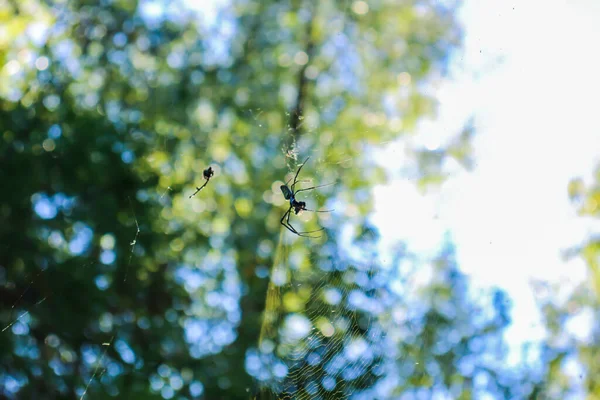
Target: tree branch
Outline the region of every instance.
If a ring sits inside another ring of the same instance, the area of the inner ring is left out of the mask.
[[[292,140],[295,141],[301,134],[301,121],[303,117],[307,95],[308,85],[308,80],[306,76],[306,71],[314,54],[315,46],[312,36],[313,25],[314,18],[311,17],[306,26],[306,48],[305,52],[308,57],[308,62],[299,70],[298,77],[298,90],[295,104],[290,114],[289,126],[292,131]]]

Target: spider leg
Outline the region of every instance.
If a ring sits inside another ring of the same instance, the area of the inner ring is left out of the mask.
[[[291,225],[290,220],[291,211],[293,207],[290,207],[290,208],[287,213],[287,216],[285,224],[287,224],[284,226],[288,227],[289,230],[296,234],[299,234],[299,232]]]
[[[297,235],[302,237],[315,238],[319,238],[322,236],[320,235],[308,235],[311,233],[319,232],[324,230],[324,228],[322,228],[317,230],[304,232],[298,232]]]
[[[289,214],[291,211],[292,207],[291,205],[288,209],[283,215],[280,221],[281,224],[287,227],[284,223],[285,218],[290,215]]]
[[[282,220],[281,224],[287,229],[291,232],[299,236],[306,237],[313,237],[304,234],[308,232],[298,232],[289,222],[289,217],[290,213],[289,212],[287,213],[288,217],[288,221],[284,222]]]
[[[293,192],[293,187],[297,182],[297,178],[302,168],[306,163],[310,157],[310,155],[300,166],[297,171],[295,177],[294,175],[294,180],[292,186],[292,190]],[[287,181],[286,186],[289,182],[289,179],[288,182]]]
[[[319,232],[324,230],[324,228],[319,229],[311,231],[298,232],[291,224],[290,221],[291,212],[291,208],[290,208],[287,213],[287,217],[286,221],[288,229],[289,229],[294,233],[301,237],[318,238],[322,236],[320,235],[316,236],[308,234],[313,233]]]
[[[333,182],[325,184],[302,189],[296,190],[298,191],[293,192],[294,194],[305,191],[312,190],[319,188],[320,188],[333,185],[337,183],[336,182]],[[292,189],[293,191],[293,188]]]
[[[195,192],[191,195],[188,197],[191,198],[194,196],[205,187],[208,183],[210,179],[211,178],[207,179],[205,183],[200,187],[196,187],[196,192]]]
[[[319,212],[323,213],[327,212],[331,212],[335,211],[334,209],[330,210],[316,210],[306,209],[302,209],[302,211],[316,212],[319,213]]]
[[[292,208],[291,206],[282,217],[280,221],[281,225],[282,225],[291,232],[295,234],[299,234],[298,233],[290,224],[289,226],[289,216],[291,212]],[[287,222],[286,224],[285,220],[287,216]]]
[[[300,183],[304,183],[311,182],[311,180],[299,180],[295,181],[290,187],[293,193],[294,189],[294,188],[296,184]]]
[[[289,226],[285,225],[291,232],[297,235],[302,237],[317,238],[321,237],[321,235],[308,235],[311,233],[319,232],[324,230],[324,228],[323,228],[316,230],[311,231],[299,232],[290,224]]]

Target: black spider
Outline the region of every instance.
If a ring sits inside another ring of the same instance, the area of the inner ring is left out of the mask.
[[[214,172],[210,166],[208,168],[203,171],[203,176],[206,181],[201,187],[196,187],[196,192],[189,196],[190,199],[194,196],[206,186],[214,174]]]
[[[312,190],[322,187],[332,185],[335,183],[330,183],[298,190],[294,191],[294,188],[297,183],[302,182],[297,180],[299,173],[310,157],[308,157],[300,166],[297,171],[295,176],[294,176],[292,185],[288,187],[289,179],[285,185],[281,185],[280,188],[286,200],[290,201],[290,207],[282,217],[280,221],[281,224],[293,233],[299,236],[305,237],[318,238],[320,236],[312,236],[308,234],[324,230],[324,228],[312,231],[302,232],[298,232],[290,223],[290,216],[292,209],[297,216],[300,211],[325,212],[330,212],[334,210],[326,210],[320,211],[310,210],[306,208],[306,203],[303,201],[297,201],[296,198],[297,193],[305,191]]]

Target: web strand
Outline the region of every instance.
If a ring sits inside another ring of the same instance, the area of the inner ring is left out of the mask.
[[[95,369],[92,375],[85,388],[83,393],[80,398],[80,400],[83,400],[90,386],[99,370],[103,360],[107,353],[108,349],[111,345],[113,340],[114,340],[114,335],[109,342],[102,343],[102,346],[106,347],[101,357],[98,362],[98,364]]]
[[[136,215],[134,210],[133,205],[129,196],[128,197],[128,198],[130,205],[131,210],[133,214],[136,227],[136,231],[135,236],[133,240],[130,244],[131,248],[128,262],[124,279],[124,282],[126,282],[128,277],[128,273],[132,258],[134,250],[140,230]]]

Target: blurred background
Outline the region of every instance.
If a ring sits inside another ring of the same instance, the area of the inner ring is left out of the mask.
[[[290,0],[130,1],[0,0],[0,399],[600,399],[600,225],[600,123],[595,115],[600,82],[600,59],[594,50],[600,38],[600,6],[594,0],[503,2],[466,0]],[[311,211],[290,216],[290,223],[301,232],[324,228],[319,238],[299,237],[279,223],[289,206],[279,188],[303,165],[297,188],[335,184],[297,194]],[[204,188],[191,198],[209,165],[216,172]]]

